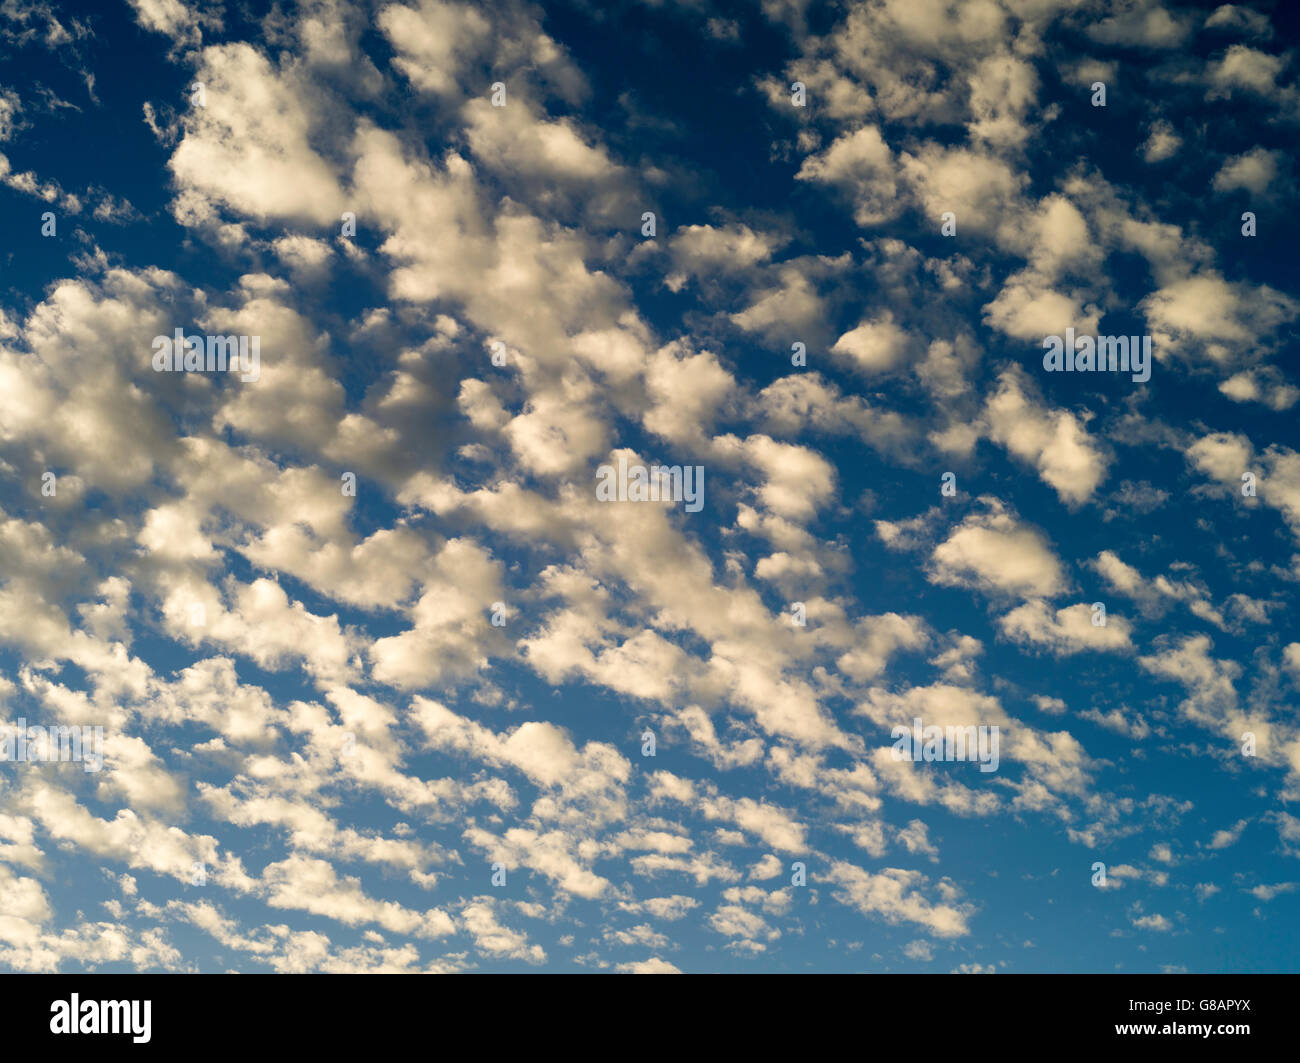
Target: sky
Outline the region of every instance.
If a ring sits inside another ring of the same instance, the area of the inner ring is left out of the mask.
[[[1300,637],[1291,621],[1300,587],[1300,457],[1295,214],[1300,12],[1286,4],[1175,5],[1154,0],[760,0],[223,3],[4,0],[0,14],[0,734],[33,739],[0,762],[0,967],[26,972],[1231,972],[1300,971]],[[909,759],[898,747],[914,723],[995,740],[997,758]],[[600,491],[613,469],[693,471],[656,499]],[[1131,337],[1133,364],[1085,370],[1049,358],[1069,336],[1079,352]],[[244,350],[236,370],[159,362],[176,330],[201,350]],[[60,759],[30,728],[78,728],[83,755]]]

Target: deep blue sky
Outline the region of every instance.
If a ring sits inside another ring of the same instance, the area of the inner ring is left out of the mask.
[[[0,201],[6,221],[0,351],[0,700],[6,718],[103,727],[106,771],[51,764],[0,765],[0,963],[22,970],[1294,971],[1300,892],[1300,638],[1290,620],[1300,577],[1295,320],[1296,13],[1264,6],[987,2],[494,4],[163,5],[20,5],[0,16]],[[705,469],[704,510],[594,501],[595,469],[616,451]],[[174,329],[261,336],[262,378],[248,383],[151,372],[151,337]],[[1042,338],[1065,331],[1153,336],[1152,379],[1043,372]],[[891,723],[999,725],[1002,765],[888,763]],[[496,337],[511,349],[507,368],[488,361]],[[939,235],[941,211],[957,212],[957,237]]]

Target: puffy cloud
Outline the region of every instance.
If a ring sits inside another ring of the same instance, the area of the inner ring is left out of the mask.
[[[1050,597],[1065,590],[1067,583],[1061,564],[1042,535],[1034,529],[1021,524],[999,505],[993,504],[986,513],[969,515],[931,554],[927,572],[930,581],[941,584],[974,587],[985,591],[1031,597]]]
[[[1262,196],[1274,182],[1278,175],[1280,154],[1260,147],[1224,161],[1212,182],[1214,190],[1221,193],[1229,192],[1239,189],[1245,190],[1256,196]]]
[[[1100,613],[1088,604],[1078,604],[1053,611],[1046,602],[1035,598],[999,619],[999,624],[1004,634],[1013,640],[1027,645],[1044,647],[1057,656],[1065,656],[1089,650],[1100,651],[1120,651],[1131,648],[1131,625],[1123,617],[1108,613]],[[1103,624],[1095,623],[1099,617]]]
[[[922,927],[938,938],[959,938],[969,933],[969,920],[973,912],[971,905],[947,900],[936,903],[922,893],[930,881],[918,872],[894,868],[886,868],[874,874],[845,862],[837,862],[830,867],[826,877],[833,887],[832,895],[836,900],[855,909],[865,915],[879,918],[890,924],[911,923]]]
[[[876,126],[863,126],[854,132],[837,138],[824,152],[806,158],[796,176],[797,180],[822,182],[840,188],[852,199],[856,223],[863,226],[875,225],[895,217],[901,209],[898,180],[898,164]]]
[[[1271,332],[1300,315],[1300,303],[1265,285],[1255,287],[1242,283],[1232,283],[1211,272],[1189,277],[1166,285],[1144,298],[1139,305],[1146,314],[1152,333],[1154,350],[1157,358],[1198,354],[1219,366],[1231,366],[1239,360],[1241,351],[1259,343]]]
[[[1241,44],[1232,44],[1220,58],[1210,64],[1207,70],[1207,80],[1210,86],[1208,98],[1212,99],[1232,94],[1238,89],[1266,96],[1275,91],[1275,83],[1285,64],[1284,59]]]
[[[182,120],[185,133],[168,163],[181,191],[172,209],[184,224],[201,224],[213,219],[213,205],[225,206],[262,221],[306,220],[322,225],[334,222],[348,205],[337,167],[312,148],[313,133],[324,117],[294,69],[276,69],[264,55],[246,43],[236,42],[204,49],[196,79],[204,84],[205,104],[188,110]]]
[[[896,367],[904,355],[907,345],[907,335],[894,323],[892,315],[886,311],[877,318],[865,321],[840,337],[831,348],[832,352],[841,356],[853,367],[865,373],[888,371]]]
[[[1117,12],[1089,25],[1086,32],[1094,40],[1102,44],[1152,48],[1176,48],[1183,44],[1193,31],[1193,19],[1190,13],[1169,11],[1157,0],[1129,0],[1116,6]]]
[[[1000,377],[998,389],[989,399],[985,410],[993,440],[1005,446],[1015,456],[1034,465],[1043,481],[1053,487],[1065,502],[1078,503],[1089,500],[1105,475],[1108,460],[1075,415],[1066,410],[1050,410],[1037,403],[1029,394],[1023,373],[1010,369]]]
[[[1153,123],[1149,136],[1143,146],[1143,157],[1146,162],[1154,164],[1164,161],[1174,156],[1182,145],[1182,139],[1171,124],[1163,120]]]

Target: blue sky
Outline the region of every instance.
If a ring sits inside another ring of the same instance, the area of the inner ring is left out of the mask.
[[[7,217],[0,329],[0,714],[7,723],[101,728],[104,763],[0,763],[0,963],[19,971],[1294,971],[1300,890],[1300,640],[1290,620],[1300,578],[1295,284],[1296,13],[1282,6],[1013,0],[524,3],[48,4],[20,0],[0,10],[0,201]],[[597,500],[598,468],[616,461],[701,467],[704,504]],[[1045,372],[1044,339],[1078,335],[1150,337],[1151,374]],[[154,337],[256,336],[257,376],[153,370]],[[894,758],[891,728],[998,727],[998,768]]]

